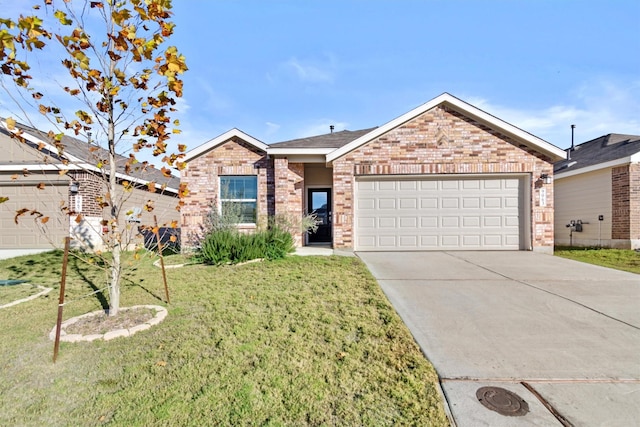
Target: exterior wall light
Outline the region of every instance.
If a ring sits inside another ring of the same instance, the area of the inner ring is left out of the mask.
[[[74,196],[78,194],[79,192],[79,186],[80,186],[79,182],[75,181],[74,181],[70,184],[69,189],[70,194]]]
[[[552,177],[547,174],[541,174],[540,179],[544,184],[551,184],[552,182]]]

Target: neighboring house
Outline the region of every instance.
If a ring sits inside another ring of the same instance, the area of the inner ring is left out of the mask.
[[[70,235],[74,246],[90,249],[101,249],[103,228],[102,220],[108,217],[106,209],[100,206],[98,197],[107,194],[97,166],[99,159],[106,159],[106,151],[94,145],[65,135],[61,142],[65,147],[63,156],[59,155],[57,149],[49,143],[46,134],[24,125],[17,125],[25,142],[13,138],[4,121],[0,119],[0,148],[3,152],[0,162],[0,196],[10,198],[0,205],[0,256],[39,252],[63,246],[64,238]],[[127,159],[118,155],[119,172],[116,177],[120,183],[127,181],[135,184],[124,205],[123,216],[129,213],[126,219],[130,222],[132,232],[137,232],[138,223],[149,225],[153,223],[155,213],[160,224],[180,220],[177,212],[179,179],[175,177],[167,178],[157,169],[140,170],[135,168],[125,174],[123,166]],[[24,208],[38,211],[50,219],[44,224],[28,213],[20,217],[17,226],[14,220],[17,211]],[[149,213],[143,208],[150,200],[155,208]],[[80,223],[77,214],[82,214]],[[69,216],[69,210],[75,213]],[[155,193],[148,190],[154,188]]]
[[[182,209],[182,242],[193,244],[209,210],[223,208],[228,204],[244,205],[243,228],[254,228],[266,217],[275,214],[298,218],[309,212],[316,212],[321,221],[320,229],[313,234],[295,236],[297,246],[324,242],[339,250],[374,251],[431,250],[531,250],[551,253],[553,249],[553,185],[549,179],[553,174],[553,163],[565,157],[564,151],[461,100],[446,93],[379,127],[357,131],[344,131],[267,145],[235,128],[190,151],[185,158],[187,166],[182,172],[181,181],[187,184],[190,192]]]
[[[568,158],[555,164],[555,240],[557,245],[594,246],[634,249],[640,248],[640,136],[634,135],[608,134],[576,146],[573,150],[568,150]]]

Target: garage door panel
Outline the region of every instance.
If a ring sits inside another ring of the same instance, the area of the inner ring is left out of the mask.
[[[401,191],[409,191],[413,192],[418,189],[418,185],[417,181],[400,181],[399,184],[398,189]]]
[[[519,227],[520,222],[518,217],[516,216],[505,216],[504,219],[504,226],[507,227]]]
[[[484,208],[489,209],[498,209],[502,208],[502,199],[499,197],[486,197],[484,198],[483,199],[483,204]]]
[[[396,208],[396,199],[386,198],[380,198],[382,199],[378,199],[378,208],[381,209],[391,209],[395,210]]]
[[[463,235],[462,238],[462,242],[464,247],[476,247],[480,246],[481,239],[481,235]]]
[[[399,201],[399,208],[403,210],[416,209],[417,209],[418,203],[418,202],[417,198],[400,198]]]
[[[437,209],[438,207],[438,199],[434,197],[430,197],[432,198],[421,198],[420,201],[420,208],[423,209]]]
[[[459,201],[458,198],[442,198],[441,201],[441,207],[444,209],[458,209],[459,205]]]
[[[417,236],[411,235],[413,236],[399,236],[399,246],[404,249],[417,248],[418,248],[418,236]]]
[[[462,249],[475,250],[488,249],[492,250],[501,249],[517,250],[521,248],[522,222],[522,178],[483,177],[475,178],[439,179],[433,177],[421,179],[376,179],[357,181],[356,250],[415,250]]]
[[[375,203],[376,203],[375,199],[371,198],[363,198],[358,200],[357,208],[361,211],[367,209],[371,210],[375,209]]]
[[[441,238],[441,243],[442,247],[447,248],[456,248],[460,247],[460,237],[457,235],[443,235]]]
[[[418,218],[416,217],[403,217],[399,219],[399,227],[402,228],[409,228],[416,229],[418,224]]]
[[[13,184],[2,185],[2,193],[10,199],[2,204],[0,211],[0,224],[2,232],[0,234],[0,249],[47,249],[52,248],[50,241],[58,243],[67,235],[69,226],[68,217],[60,210],[60,203],[62,196],[67,190],[66,184],[48,184],[41,190],[37,189],[35,185],[17,185]],[[45,226],[40,221],[36,222],[36,217],[28,214],[21,217],[17,226],[14,220],[16,210],[26,208],[36,210],[49,219]]]
[[[466,228],[472,227],[479,228],[481,225],[481,217],[477,216],[466,216],[462,218],[462,226]]]
[[[397,240],[396,236],[390,236],[386,235],[388,236],[379,236],[378,241],[379,244],[381,248],[387,248],[391,249],[397,247]]]
[[[462,207],[465,209],[478,209],[480,206],[481,202],[481,198],[479,197],[472,197],[474,198],[465,197],[462,201]]]
[[[378,227],[381,229],[395,229],[397,221],[395,217],[380,217],[378,221]]]
[[[421,190],[438,190],[438,181],[432,180],[421,180],[419,186]]]
[[[456,180],[443,180],[445,181],[440,181],[440,188],[444,190],[456,190],[459,188],[460,182]]]
[[[421,228],[437,228],[438,226],[438,217],[434,216],[432,217],[422,217],[420,218],[420,222]]]
[[[378,189],[382,191],[388,190],[393,191],[395,191],[397,183],[394,181],[383,181],[378,183]]]

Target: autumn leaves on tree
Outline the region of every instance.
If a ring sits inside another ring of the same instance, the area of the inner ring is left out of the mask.
[[[62,164],[59,173],[64,175],[73,169],[65,155],[64,136],[69,134],[89,142],[89,153],[100,147],[103,155],[90,158],[91,170],[104,181],[105,193],[94,195],[106,210],[104,244],[108,255],[110,316],[118,313],[122,265],[120,254],[129,247],[126,228],[130,226],[123,218],[122,204],[133,184],[119,177],[116,170],[119,154],[129,153],[123,166],[125,175],[134,170],[141,172],[153,167],[135,156],[147,149],[163,164],[160,171],[167,177],[184,166],[182,159],[187,148],[180,144],[176,153],[167,153],[168,142],[172,134],[179,133],[177,120],[169,118],[175,112],[176,99],[182,96],[183,83],[179,76],[187,70],[185,59],[175,47],[166,44],[174,29],[171,18],[171,0],[81,1],[61,1],[45,0],[43,6],[34,6],[30,16],[0,17],[0,82],[8,99],[15,101],[17,114],[4,120],[6,128],[17,141],[26,142],[20,122],[32,124],[34,117],[45,117],[50,125],[46,135],[47,143],[57,149]],[[37,85],[44,80],[34,78],[32,67],[41,58],[56,58],[69,77],[62,86],[64,97],[52,95]],[[16,221],[28,213],[46,223],[47,217],[26,206],[16,212]],[[82,216],[63,203],[60,207],[79,222]],[[158,185],[150,180],[145,184],[149,191],[158,191]],[[180,186],[179,196],[186,194],[186,188]],[[0,193],[0,202],[8,200]],[[144,209],[154,209],[151,204]]]

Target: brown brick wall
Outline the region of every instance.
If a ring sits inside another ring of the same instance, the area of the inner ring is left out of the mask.
[[[234,138],[191,160],[181,174],[181,182],[186,183],[189,193],[181,210],[181,236],[184,247],[188,247],[194,245],[194,238],[201,235],[201,227],[212,207],[217,206],[218,200],[218,177],[224,175],[258,175],[258,224],[274,213],[274,197],[273,190],[274,184],[273,165],[265,153],[242,140]]]
[[[553,247],[553,185],[545,185],[547,192],[547,207],[540,206],[538,177],[544,173],[553,176],[552,165],[549,159],[495,131],[448,108],[439,106],[417,117],[333,162],[334,220],[334,248],[352,248],[354,243],[353,228],[354,200],[354,181],[356,175],[425,174],[527,173],[532,174],[531,187],[531,241],[534,248],[548,249]]]
[[[629,166],[629,172],[630,212],[630,238],[638,240],[640,239],[640,163],[636,163]]]
[[[640,239],[640,164],[631,164],[612,168],[611,172],[612,188],[612,239],[630,240],[631,239]]]
[[[289,163],[288,158],[279,158],[274,159],[275,189],[275,212],[286,216],[290,219],[297,218],[302,218],[303,212],[304,188],[304,163]],[[302,246],[302,232],[295,232],[294,237],[296,246]]]
[[[102,179],[90,172],[76,172],[73,177],[73,181],[79,182],[79,193],[82,197],[82,214],[86,216],[95,217],[102,217],[102,209],[99,205],[97,198],[100,197],[104,197],[107,192],[106,188],[103,184]],[[69,205],[72,210],[75,208],[75,196],[69,196]]]

